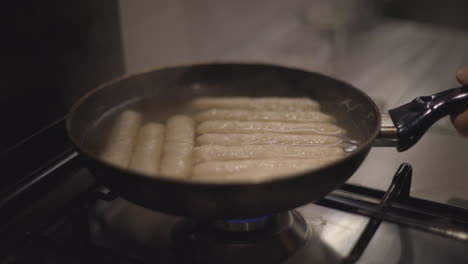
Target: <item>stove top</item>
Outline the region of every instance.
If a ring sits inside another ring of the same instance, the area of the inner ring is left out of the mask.
[[[241,260],[231,256],[219,256],[213,261],[206,259],[211,251],[230,253],[225,251],[228,243],[232,242],[226,234],[217,239],[217,247],[207,251],[202,244],[208,239],[210,244],[214,234],[208,235],[210,229],[188,229],[186,236],[191,243],[185,246],[193,251],[177,254],[189,258],[194,255],[201,254],[206,258],[199,262],[188,261],[183,263],[353,263],[399,263],[438,263],[442,260],[450,259],[452,263],[466,263],[468,256],[464,251],[468,237],[466,232],[456,231],[455,225],[444,229],[439,222],[447,219],[434,218],[424,223],[415,215],[410,220],[405,218],[404,213],[396,214],[389,209],[391,203],[395,202],[397,196],[404,196],[404,186],[411,174],[411,166],[403,165],[397,173],[393,183],[379,205],[373,205],[377,213],[372,213],[372,201],[368,195],[362,200],[355,196],[353,201],[349,196],[345,198],[345,193],[351,191],[348,186],[317,203],[312,203],[287,213],[283,213],[283,217],[292,217],[296,230],[274,229],[262,234],[244,235],[235,239],[237,247],[248,247],[247,242],[252,243],[264,240],[270,242],[266,253],[260,250],[265,262],[255,259],[250,262],[251,256]],[[173,230],[182,219],[151,211],[120,199],[112,201],[98,201],[93,211],[95,227],[96,242],[102,246],[110,246],[120,251],[124,251],[130,247],[127,243],[137,245],[133,254],[148,262],[155,258],[160,259],[163,255],[168,264],[175,260],[174,253],[181,252],[172,248],[174,241]],[[333,203],[340,206],[356,207],[363,215],[351,213],[352,208],[329,208],[325,206],[334,207]],[[130,235],[116,244],[113,236],[117,233]],[[381,217],[375,217],[380,213],[388,214],[388,219],[399,223],[382,222]],[[154,252],[155,242],[162,251]],[[281,245],[274,244],[276,238],[281,241]],[[339,199],[350,199],[347,203]],[[427,205],[428,210],[436,210]],[[282,261],[274,262],[274,258]],[[200,233],[205,238],[199,238]],[[237,250],[235,256],[240,256]],[[112,241],[104,239],[110,237]]]
[[[318,201],[305,205],[294,210],[256,219],[243,219],[213,220],[187,219],[149,210],[120,198],[94,181],[75,153],[71,151],[57,162],[38,171],[34,181],[27,181],[2,198],[0,205],[1,220],[0,263],[200,263],[441,263],[468,263],[466,248],[468,241],[468,211],[464,209],[409,197],[412,171],[410,164],[402,164],[398,169],[387,192],[347,184]]]

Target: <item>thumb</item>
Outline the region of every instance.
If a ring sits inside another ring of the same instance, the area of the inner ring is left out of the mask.
[[[452,114],[451,119],[453,123],[459,134],[463,136],[468,137],[468,110],[466,110],[466,111],[460,114]],[[464,67],[457,71],[457,78],[460,83],[464,85],[468,85],[468,67]]]
[[[460,69],[459,69],[456,75],[459,82],[464,85],[468,85],[468,67],[464,67]]]

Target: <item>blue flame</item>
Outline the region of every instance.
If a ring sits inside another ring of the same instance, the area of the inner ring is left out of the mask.
[[[271,216],[272,215],[266,215],[264,216],[255,218],[245,219],[226,219],[225,221],[229,223],[250,223],[265,220]]]

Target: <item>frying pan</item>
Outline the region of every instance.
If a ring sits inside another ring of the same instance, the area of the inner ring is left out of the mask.
[[[400,151],[404,151],[416,143],[432,124],[445,115],[460,112],[468,106],[468,87],[455,88],[434,95],[418,97],[411,102],[382,115],[373,101],[363,92],[344,82],[316,73],[273,65],[229,63],[215,63],[164,68],[122,77],[103,84],[89,92],[77,101],[70,111],[67,120],[67,131],[74,145],[95,177],[117,195],[150,209],[183,216],[202,218],[247,218],[265,215],[294,208],[320,198],[341,185],[356,171],[373,145],[394,146]],[[183,104],[199,96],[250,96],[309,97],[320,102],[322,111],[334,115],[340,125],[346,129],[350,137],[358,143],[354,151],[337,161],[309,172],[260,182],[210,183],[160,177],[152,177],[114,166],[99,159],[97,155],[100,142],[105,141],[105,123],[122,110],[129,107],[139,108],[148,113],[163,113],[166,109]]]

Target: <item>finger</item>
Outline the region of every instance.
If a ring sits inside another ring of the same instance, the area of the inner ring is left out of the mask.
[[[465,85],[468,85],[468,67],[464,67],[460,69],[459,69],[456,76],[459,82]]]
[[[462,113],[452,117],[451,119],[454,126],[458,132],[461,136],[468,137],[468,110],[466,110],[466,111]]]

